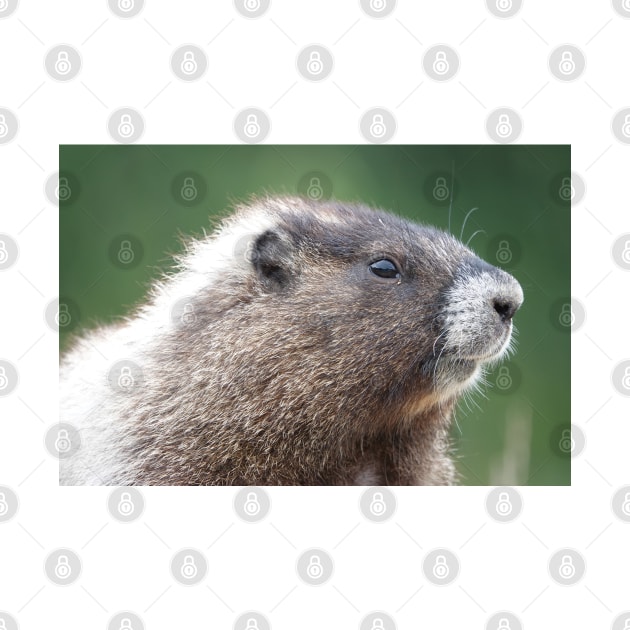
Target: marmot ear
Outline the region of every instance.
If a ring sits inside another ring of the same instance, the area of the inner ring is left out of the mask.
[[[280,290],[289,284],[291,277],[291,246],[288,239],[282,237],[278,231],[269,229],[257,237],[254,243],[252,255],[252,263],[260,280],[268,290]]]

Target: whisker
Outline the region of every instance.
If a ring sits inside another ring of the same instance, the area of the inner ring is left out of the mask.
[[[466,243],[466,246],[470,245],[469,244],[476,235],[483,232],[484,233],[486,233],[486,231],[482,229],[478,229],[480,230],[476,230],[468,240]]]
[[[460,234],[460,241],[463,237],[463,235],[468,218],[477,210],[478,210],[478,207],[474,207],[467,213],[463,222]]]

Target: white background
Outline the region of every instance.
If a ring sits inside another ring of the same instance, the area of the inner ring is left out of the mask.
[[[616,111],[629,105],[630,21],[617,14],[610,3],[528,0],[513,19],[497,19],[480,0],[399,2],[394,12],[380,21],[366,16],[358,2],[274,0],[264,17],[247,21],[230,2],[148,2],[139,16],[123,21],[102,1],[21,2],[15,13],[0,21],[0,104],[19,116],[19,134],[10,144],[0,145],[0,231],[14,236],[21,248],[18,263],[0,275],[0,356],[18,366],[20,381],[17,390],[0,401],[0,484],[12,487],[21,499],[17,517],[0,526],[0,609],[12,613],[24,630],[47,626],[67,629],[104,628],[117,610],[137,611],[148,628],[230,628],[241,611],[260,609],[277,629],[356,628],[369,610],[387,610],[401,628],[483,628],[495,610],[513,610],[528,628],[609,628],[617,615],[629,608],[630,526],[617,519],[609,507],[613,492],[630,481],[628,401],[610,384],[612,367],[630,356],[628,277],[611,259],[612,242],[630,229],[629,198],[630,147],[616,140],[609,125]],[[231,509],[236,489],[144,488],[145,512],[137,522],[121,525],[109,516],[105,503],[111,489],[57,488],[57,463],[43,448],[44,431],[57,420],[58,337],[44,321],[44,308],[58,293],[58,209],[44,196],[44,181],[57,170],[59,143],[108,143],[107,117],[122,105],[137,108],[145,118],[145,143],[236,143],[232,122],[239,110],[252,106],[265,110],[273,122],[267,143],[360,143],[359,119],[364,110],[381,105],[395,114],[398,143],[488,143],[484,120],[493,109],[505,105],[518,111],[525,124],[519,143],[571,143],[573,168],[586,182],[586,196],[572,211],[572,295],[584,303],[588,319],[572,339],[572,421],[586,433],[586,449],[572,461],[572,488],[520,488],[525,508],[516,522],[496,524],[484,511],[488,488],[395,488],[399,508],[393,518],[382,525],[365,521],[358,508],[361,489],[270,489],[271,513],[261,524],[245,524]],[[296,578],[295,562],[301,549],[317,546],[329,550],[335,560],[335,576],[325,586],[307,587]],[[172,581],[169,560],[182,546],[203,549],[209,564],[208,578],[198,587],[184,587]],[[42,571],[47,552],[63,545],[77,550],[84,564],[80,580],[68,587],[54,586]],[[421,571],[422,556],[439,545],[456,551],[462,567],[457,581],[444,588],[427,583]],[[192,42],[205,49],[210,64],[203,80],[184,84],[173,75],[168,61],[175,47]],[[327,46],[336,58],[333,74],[321,83],[306,82],[296,71],[295,58],[302,47],[314,42]],[[548,577],[547,559],[559,547],[573,547],[585,555],[585,578],[575,586],[561,587]],[[445,83],[434,82],[422,71],[422,51],[439,42],[455,47],[462,63],[457,77]],[[54,82],[44,71],[44,54],[59,42],[77,47],[83,59],[81,74],[69,83]],[[586,72],[575,82],[561,83],[548,71],[547,58],[562,42],[576,45],[586,54]]]

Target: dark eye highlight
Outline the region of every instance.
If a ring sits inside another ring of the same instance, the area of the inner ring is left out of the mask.
[[[400,280],[401,274],[395,263],[387,259],[381,259],[370,264],[369,267],[371,273],[383,279]]]

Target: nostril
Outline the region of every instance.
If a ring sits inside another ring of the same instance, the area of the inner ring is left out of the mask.
[[[503,321],[510,321],[519,306],[513,301],[508,299],[502,298],[495,298],[493,301],[493,306],[495,310],[499,315]]]

